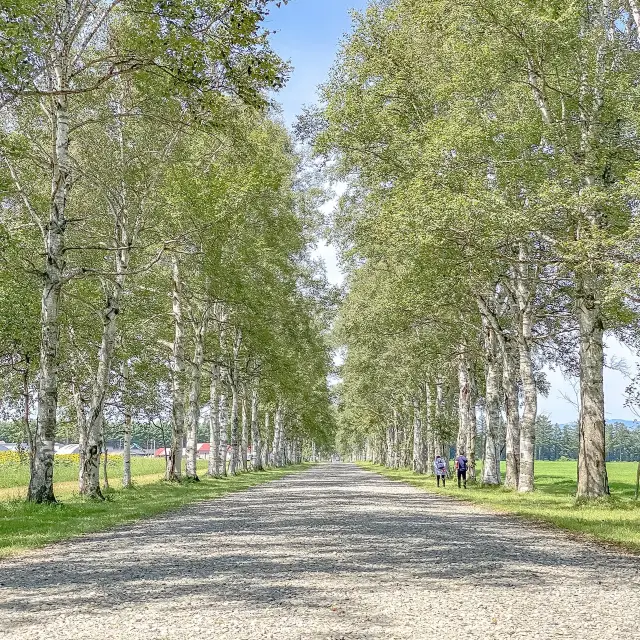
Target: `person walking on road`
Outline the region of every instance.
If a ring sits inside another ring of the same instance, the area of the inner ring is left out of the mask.
[[[460,451],[459,455],[455,458],[455,467],[457,474],[458,487],[461,488],[461,483],[464,482],[464,488],[467,489],[467,473],[468,461],[464,454],[464,451]]]
[[[434,461],[434,470],[437,480],[437,486],[440,487],[440,482],[442,479],[442,483],[443,489],[446,485],[445,484],[446,479],[447,467],[445,460],[439,455],[437,455]]]

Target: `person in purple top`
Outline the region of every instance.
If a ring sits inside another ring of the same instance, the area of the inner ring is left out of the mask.
[[[462,449],[459,454],[455,460],[455,466],[457,474],[458,486],[461,489],[461,482],[465,483],[464,484],[464,488],[467,488],[466,480],[467,482],[467,475],[468,461]]]

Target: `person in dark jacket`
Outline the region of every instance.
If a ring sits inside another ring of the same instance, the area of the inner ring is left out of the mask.
[[[457,475],[458,486],[460,489],[463,482],[465,490],[467,487],[466,480],[467,482],[467,475],[468,461],[462,449],[459,454],[455,460],[455,467]]]

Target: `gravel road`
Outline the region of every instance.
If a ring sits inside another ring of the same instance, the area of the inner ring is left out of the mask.
[[[251,640],[275,638],[280,640],[519,639],[579,638],[589,640],[640,638],[640,559],[570,540],[566,535],[536,528],[394,482],[349,464],[326,465],[211,502],[199,503],[161,517],[49,547],[22,558],[0,564],[0,639],[38,639]]]

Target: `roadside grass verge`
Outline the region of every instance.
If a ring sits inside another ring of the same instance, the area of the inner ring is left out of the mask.
[[[468,484],[468,489],[458,489],[457,484],[453,479],[447,482],[447,489],[437,488],[435,478],[418,474],[406,469],[395,470],[368,463],[358,463],[362,468],[417,487],[431,493],[440,493],[452,498],[488,508],[497,512],[516,515],[534,521],[551,525],[598,541],[616,545],[630,551],[640,552],[640,502],[634,502],[636,463],[611,463],[607,465],[612,493],[610,498],[584,503],[577,503],[574,496],[576,488],[576,462],[536,462],[536,490],[529,494],[522,494],[500,487],[483,487],[478,484]]]
[[[198,482],[171,483],[160,481],[144,485],[136,485],[131,489],[110,490],[106,501],[85,500],[75,495],[61,503],[53,505],[38,505],[19,500],[0,502],[0,558],[5,557],[83,534],[100,531],[120,524],[145,518],[176,509],[191,503],[220,497],[229,493],[239,491],[307,469],[313,466],[309,463],[257,472],[243,473],[234,477],[216,479],[204,477]]]
[[[164,479],[166,463],[164,458],[137,458],[131,460],[131,472],[133,485],[145,485]],[[65,500],[78,494],[78,482],[79,464],[75,463],[60,468],[56,465],[54,469],[54,491],[56,498]],[[5,500],[25,499],[29,481],[28,463],[13,476],[14,480],[20,479],[20,483],[1,481],[6,470],[6,466],[0,465],[0,504]],[[122,463],[121,459],[108,468],[109,484],[110,488],[117,490],[122,489]],[[208,467],[207,460],[197,459],[197,469],[200,475],[205,475]],[[103,476],[101,466],[101,481]]]
[[[16,456],[5,459],[0,454],[0,489],[28,486],[30,474],[30,469],[28,461],[25,456],[23,461],[19,462],[15,460]],[[79,455],[56,455],[54,459],[54,482],[57,483],[77,481],[79,468]],[[131,470],[132,476],[137,476],[156,474],[162,474],[166,466],[165,457],[157,457],[131,456]],[[119,481],[123,474],[123,460],[121,455],[108,456],[108,473],[110,481]],[[199,460],[203,467],[206,471],[207,460]]]

